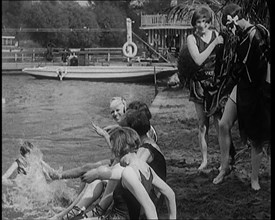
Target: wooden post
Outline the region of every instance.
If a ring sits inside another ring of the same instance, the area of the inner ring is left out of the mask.
[[[155,91],[155,97],[158,93],[157,84],[156,72],[156,68],[154,65],[154,77]]]
[[[127,18],[126,21],[126,25],[127,37],[127,41],[128,43],[132,43],[132,20],[129,18]],[[132,62],[131,61],[132,59],[128,57],[127,59],[129,67],[130,66],[132,66]],[[128,50],[131,55],[132,53],[132,47],[130,46],[128,46],[127,50]]]
[[[89,58],[88,53],[85,53],[84,56],[84,64],[82,65],[86,66],[89,66]]]
[[[127,42],[132,42],[132,20],[129,18],[127,18],[126,21],[127,37]]]
[[[110,61],[110,51],[108,51],[107,58],[108,64]]]
[[[33,50],[32,59],[33,63],[35,60],[35,50]]]

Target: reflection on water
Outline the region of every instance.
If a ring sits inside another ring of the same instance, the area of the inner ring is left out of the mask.
[[[81,81],[72,81],[38,80],[30,76],[2,76],[2,77],[2,98],[5,98],[5,103],[2,107],[2,173],[5,172],[12,163],[18,156],[18,147],[21,140],[28,140],[38,146],[42,151],[44,155],[44,160],[57,170],[61,166],[64,170],[78,166],[88,162],[94,162],[99,160],[108,158],[110,153],[103,139],[97,136],[91,129],[90,120],[102,126],[114,123],[109,112],[109,100],[114,96],[124,96],[128,102],[135,100],[140,100],[150,105],[154,97],[154,86],[150,85],[142,85],[118,83],[108,83]],[[43,203],[34,208],[27,207],[31,204],[23,204],[23,197],[20,197],[20,208],[13,207],[9,202],[11,198],[7,191],[12,189],[3,187],[2,192],[2,217],[8,219],[29,219],[36,214],[47,216],[58,210],[51,210],[50,204],[55,204],[56,200],[39,201]],[[59,182],[60,186],[49,185],[57,190],[63,184],[73,189],[72,198],[76,189],[80,182],[79,180],[68,180],[65,182]],[[40,189],[44,190],[48,193],[46,185],[42,185]],[[60,192],[58,195],[65,194]]]

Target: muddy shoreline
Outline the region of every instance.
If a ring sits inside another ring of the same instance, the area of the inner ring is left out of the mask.
[[[251,170],[250,157],[250,150],[240,142],[237,122],[235,125],[232,132],[233,141],[237,152],[242,152],[237,159],[233,170],[225,179],[221,184],[215,185],[211,182],[217,176],[220,158],[220,152],[215,130],[212,122],[210,126],[208,149],[208,165],[206,170],[202,172],[197,171],[201,161],[201,153],[198,144],[198,138],[197,121],[194,106],[188,100],[188,92],[186,89],[174,88],[164,88],[158,95],[150,108],[153,114],[152,123],[156,128],[159,138],[158,142],[166,158],[168,175],[167,182],[174,190],[176,194],[178,219],[271,219],[271,183],[270,162],[267,156],[263,156],[259,177],[261,188],[258,192],[253,191],[250,186],[250,174]],[[160,212],[160,218],[165,219],[166,215],[165,204]]]

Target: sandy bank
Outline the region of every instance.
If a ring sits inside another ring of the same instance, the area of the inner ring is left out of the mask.
[[[184,89],[166,89],[159,92],[152,104],[150,108],[153,116],[151,123],[155,126],[159,138],[158,143],[164,153],[167,163],[167,182],[172,187],[176,194],[177,204],[178,219],[271,219],[271,187],[270,164],[267,155],[263,157],[259,178],[260,178],[261,190],[257,192],[251,190],[250,183],[250,174],[251,170],[250,157],[250,149],[244,147],[240,140],[237,122],[232,130],[232,137],[237,152],[241,152],[236,160],[235,168],[231,174],[227,176],[224,182],[216,186],[212,182],[218,173],[220,157],[220,152],[216,132],[213,125],[212,120],[210,120],[210,125],[208,147],[208,168],[203,172],[196,171],[201,161],[201,154],[198,142],[198,137],[197,118],[193,103],[188,101],[188,91]],[[165,205],[160,212],[160,217],[165,219]]]

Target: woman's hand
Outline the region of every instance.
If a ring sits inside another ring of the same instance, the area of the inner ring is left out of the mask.
[[[102,137],[106,137],[106,134],[108,137],[108,135],[107,131],[106,131],[93,123],[94,122],[91,122],[93,127],[93,129],[98,135]]]
[[[97,169],[94,169],[90,170],[85,173],[80,177],[82,179],[80,180],[86,183],[90,183],[94,181],[97,177]]]
[[[215,44],[217,45],[225,43],[224,42],[224,40],[222,36],[220,35],[215,38]]]

